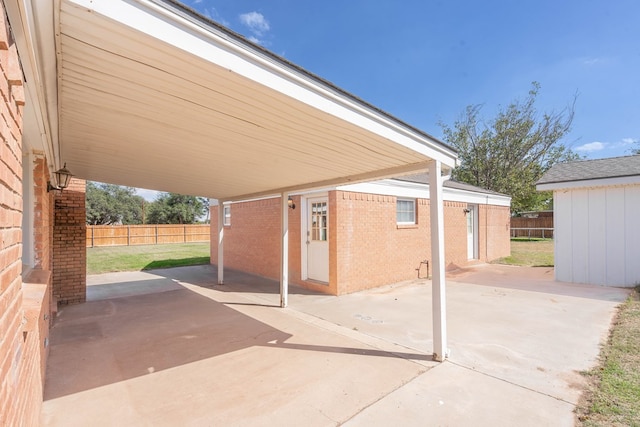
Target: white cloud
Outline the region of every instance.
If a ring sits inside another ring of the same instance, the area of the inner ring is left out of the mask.
[[[606,143],[595,141],[590,143],[589,143],[579,146],[575,148],[576,151],[591,152],[598,151],[602,150],[606,148]]]
[[[639,142],[639,140],[634,138],[623,138],[621,141],[623,145],[631,145],[635,144]]]
[[[582,61],[584,65],[588,66],[592,66],[602,62],[602,59],[600,58],[587,58]]]
[[[264,16],[261,13],[254,11],[248,13],[242,14],[239,16],[241,23],[245,25],[254,35],[258,37],[263,36],[266,32],[270,30],[270,26],[268,22]]]

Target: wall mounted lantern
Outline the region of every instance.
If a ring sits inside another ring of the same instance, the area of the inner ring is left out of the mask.
[[[288,198],[288,207],[291,209],[295,209],[296,207],[296,205],[290,195]]]
[[[470,213],[471,211],[470,209],[466,208],[464,209],[463,210],[463,211],[465,215]]]
[[[68,187],[70,180],[73,175],[66,167],[66,161],[62,169],[60,169],[54,173],[55,179],[57,186],[53,186],[50,181],[47,181],[47,192],[50,192],[52,190],[59,190],[61,191]]]

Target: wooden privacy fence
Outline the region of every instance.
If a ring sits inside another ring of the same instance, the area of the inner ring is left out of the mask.
[[[166,244],[177,243],[210,242],[210,225],[194,224],[181,225],[179,224],[164,224],[160,225],[127,225],[105,226],[96,226],[88,225],[86,232],[86,247],[112,246],[133,245]]]
[[[548,217],[543,217],[534,218],[522,217],[511,217],[511,237],[524,237],[547,238],[553,238],[554,234],[554,229],[553,231],[554,224],[552,216]]]

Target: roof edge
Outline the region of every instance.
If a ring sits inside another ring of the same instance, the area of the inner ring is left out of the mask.
[[[571,180],[537,183],[535,188],[539,191],[550,191],[568,189],[589,188],[611,186],[636,185],[640,184],[640,175],[636,174],[632,175],[618,176],[613,177],[576,180]]]
[[[375,113],[379,114],[401,126],[423,137],[431,140],[445,149],[457,155],[457,150],[448,144],[428,133],[406,122],[353,94],[343,89],[331,82],[276,54],[269,50],[249,40],[240,34],[201,14],[192,8],[175,0],[146,0],[152,3],[165,8],[199,26],[206,30],[212,30],[228,40],[250,50],[275,64],[286,67],[291,71],[298,73],[303,77],[323,86],[338,95],[343,96],[365,108]]]

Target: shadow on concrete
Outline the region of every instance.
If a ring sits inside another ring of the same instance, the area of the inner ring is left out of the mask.
[[[175,290],[94,301],[62,309],[51,332],[51,340],[44,397],[47,400],[145,375],[258,345],[266,345],[271,341],[283,342],[289,339],[290,335],[204,296],[183,288]]]
[[[243,298],[234,297],[233,292],[279,293],[279,283],[241,273],[231,276],[232,283],[224,286],[213,285],[211,279],[216,277],[214,268],[207,266],[183,268],[156,270],[152,274],[144,273],[115,275],[110,278],[124,277],[126,281],[105,280],[104,284],[96,283],[88,287],[93,300],[61,309],[51,331],[50,348],[44,394],[45,401],[155,373],[222,355],[256,347],[405,359],[431,361],[431,355],[387,351],[338,345],[315,345],[285,342],[294,336],[237,310],[232,306],[262,307],[266,310],[273,310],[277,305],[247,301]],[[315,336],[314,327],[303,333]],[[197,287],[214,289],[217,293]]]
[[[192,257],[188,258],[172,259],[155,260],[149,263],[142,268],[143,271],[165,268],[188,266],[199,265],[207,265],[211,257],[207,256],[205,257]]]
[[[280,308],[280,305],[276,304],[251,303],[247,302],[222,302],[220,303],[229,306],[244,306],[263,307]]]
[[[176,268],[153,270],[152,274],[179,281],[187,281],[191,284],[208,288],[214,288],[218,291],[223,292],[267,294],[279,295],[280,291],[280,286],[279,281],[272,279],[236,270],[225,268],[224,281],[224,285],[217,285],[217,266],[208,264],[206,265],[194,266],[187,269]],[[289,295],[327,295],[322,293],[306,289],[291,283],[289,283]]]
[[[184,288],[175,281],[163,277],[152,278],[155,276],[147,276],[151,278],[143,280],[124,280],[119,282],[92,284],[87,286],[87,301],[96,301],[108,299],[120,298],[146,294],[178,290]]]
[[[433,356],[425,354],[419,353],[391,352],[382,350],[355,348],[339,347],[315,345],[296,344],[273,342],[260,345],[267,347],[272,347],[283,349],[298,350],[333,353],[381,357],[398,357],[409,360],[434,361]]]

